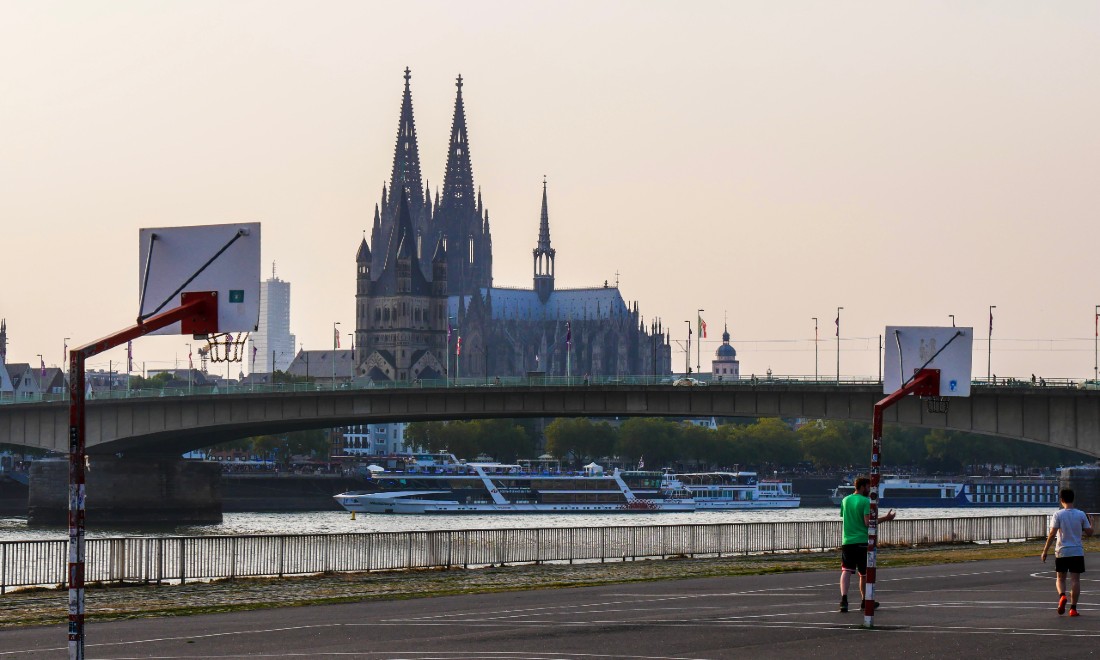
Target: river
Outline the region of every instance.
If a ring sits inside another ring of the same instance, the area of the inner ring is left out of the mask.
[[[679,513],[529,514],[429,515],[395,515],[359,514],[354,521],[349,513],[338,511],[259,513],[225,513],[222,524],[199,526],[177,526],[99,529],[92,525],[88,525],[87,538],[115,536],[191,536],[416,531],[504,528],[631,526],[642,526],[666,524],[769,522],[805,521],[839,519],[839,508],[830,506],[777,510],[729,511],[703,511]],[[917,508],[898,511],[898,518],[938,518],[1048,514],[1055,512],[1055,507],[976,507],[972,508]],[[65,527],[29,527],[25,517],[0,517],[0,541],[8,541],[67,538]]]

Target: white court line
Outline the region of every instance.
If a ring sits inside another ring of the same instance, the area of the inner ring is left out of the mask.
[[[704,658],[692,658],[685,656],[650,656],[617,654],[611,655],[564,652],[558,653],[519,651],[498,651],[456,652],[440,651],[429,652],[413,651],[363,651],[295,652],[265,653],[263,657],[344,657],[384,656],[389,660],[445,660],[491,658],[495,660],[558,660],[600,658],[611,658],[629,660],[711,660]],[[256,658],[255,654],[235,654],[213,655],[206,653],[200,656],[188,655],[118,657],[111,660],[181,660],[198,658]]]

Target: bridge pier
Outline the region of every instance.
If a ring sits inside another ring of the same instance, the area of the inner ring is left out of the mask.
[[[184,460],[175,456],[119,456],[91,456],[87,478],[86,516],[88,524],[112,526],[161,524],[166,525],[185,525],[216,524],[222,522],[221,469],[215,464]],[[28,500],[28,522],[33,525],[66,525],[68,512],[67,488],[68,480],[68,460],[36,461],[31,467]]]

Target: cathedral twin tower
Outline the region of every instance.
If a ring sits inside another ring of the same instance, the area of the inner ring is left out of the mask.
[[[554,291],[554,251],[550,243],[545,180],[537,246],[533,252],[533,290],[493,289],[492,244],[488,212],[474,186],[461,82],[459,76],[443,186],[434,199],[422,180],[410,85],[411,73],[407,67],[390,182],[376,206],[369,245],[365,236],[356,255],[357,270],[355,357],[358,376],[379,380],[441,379],[445,377],[512,376],[534,371],[556,375],[621,373],[662,374],[670,372],[671,349],[658,321],[645,328],[638,317],[637,302],[631,311],[614,287]]]

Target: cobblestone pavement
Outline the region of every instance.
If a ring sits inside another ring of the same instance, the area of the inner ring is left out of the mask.
[[[287,578],[251,578],[170,585],[97,586],[87,589],[86,602],[89,620],[121,619],[378,599],[394,599],[535,588],[586,586],[609,583],[827,569],[836,563],[835,553],[799,553],[779,555],[693,559],[685,558],[604,563],[523,565],[470,569],[337,574]],[[12,591],[0,597],[0,628],[61,624],[67,617],[67,591],[60,589]],[[1016,557],[1039,553],[1040,545],[1030,543],[990,546],[962,546],[884,551],[880,556],[880,566]]]

